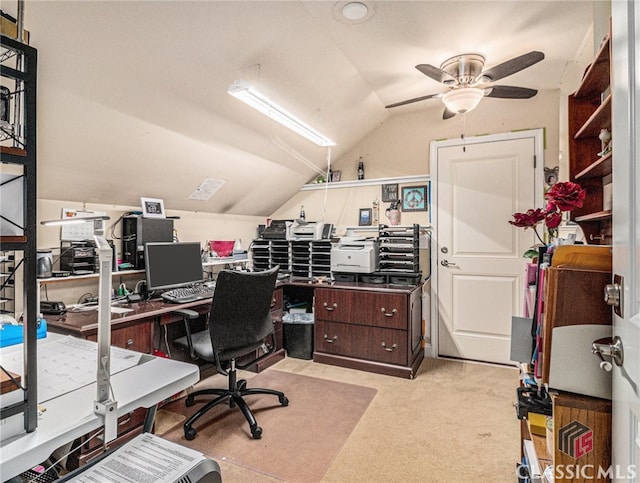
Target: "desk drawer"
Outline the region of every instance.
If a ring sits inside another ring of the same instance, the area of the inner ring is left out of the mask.
[[[404,365],[408,364],[407,357],[407,332],[400,330],[360,326],[322,321],[317,321],[315,328],[315,351],[369,360],[379,362]]]
[[[152,353],[152,326],[151,322],[140,322],[136,324],[126,327],[114,329],[112,325],[111,338],[111,345],[122,348],[144,353]],[[87,336],[87,340],[97,341],[97,334]]]
[[[315,293],[315,314],[317,319],[351,324],[400,329],[407,330],[407,296],[403,294],[343,290],[317,289]]]

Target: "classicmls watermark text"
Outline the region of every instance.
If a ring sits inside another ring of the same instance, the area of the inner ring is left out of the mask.
[[[616,480],[630,480],[636,477],[638,473],[635,465],[630,465],[626,467],[618,465],[612,465],[608,467],[597,466],[589,464],[582,465],[576,464],[574,465],[556,465],[553,469],[553,474],[554,478],[559,480],[566,479],[574,479],[593,480],[597,479]],[[519,466],[516,470],[516,476],[519,478],[525,478],[530,476],[527,467],[523,466]]]

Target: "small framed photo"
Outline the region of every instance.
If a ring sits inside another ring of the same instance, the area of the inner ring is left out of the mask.
[[[341,171],[332,171],[331,182],[339,182],[341,179]]]
[[[381,197],[383,202],[391,202],[398,201],[399,198],[398,193],[398,184],[383,184],[381,188],[382,192]]]
[[[141,201],[142,211],[143,217],[148,218],[165,218],[165,211],[163,201],[162,199],[157,199],[141,197]]]
[[[428,193],[428,186],[424,185],[425,186],[418,186],[402,187],[402,212],[423,211],[427,211],[428,207],[427,205]]]
[[[371,226],[372,222],[372,209],[370,208],[359,209],[359,226]]]

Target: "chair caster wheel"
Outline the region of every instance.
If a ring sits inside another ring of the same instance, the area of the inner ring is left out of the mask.
[[[195,437],[197,432],[196,430],[192,428],[189,428],[184,430],[185,438],[187,440],[193,440]]]
[[[186,407],[190,407],[194,405],[194,397],[190,395],[186,397],[185,402]]]
[[[242,379],[237,382],[237,384],[238,390],[241,391],[247,388],[247,381],[243,379]]]
[[[261,439],[262,433],[262,429],[260,426],[256,426],[256,427],[251,429],[253,439]]]
[[[285,396],[283,396],[279,398],[279,400],[280,404],[285,407],[288,406],[289,402],[288,398]]]

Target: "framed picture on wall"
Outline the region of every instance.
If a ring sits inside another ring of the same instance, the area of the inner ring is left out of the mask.
[[[428,188],[425,184],[424,186],[416,186],[402,187],[402,212],[427,211],[428,207],[427,204]]]
[[[372,209],[370,208],[359,209],[359,225],[362,226],[371,226],[372,222]]]
[[[143,217],[148,218],[165,218],[165,213],[163,201],[162,199],[157,199],[147,198],[141,197],[141,201],[142,211]]]
[[[398,201],[399,197],[398,196],[398,184],[383,184],[381,187],[382,192],[381,194],[381,198],[383,202],[391,202]]]

